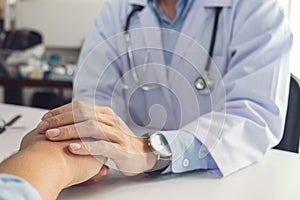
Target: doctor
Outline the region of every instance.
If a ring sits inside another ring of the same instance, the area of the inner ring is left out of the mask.
[[[38,127],[39,131],[52,141],[65,140],[76,138],[94,138],[94,141],[70,144],[69,149],[72,153],[80,155],[101,155],[110,158],[125,175],[133,175],[145,172],[155,175],[168,172],[179,173],[200,169],[214,170],[224,177],[261,159],[265,153],[279,142],[282,137],[286,112],[290,74],[289,69],[289,54],[292,42],[292,36],[282,10],[276,0],[258,0],[252,1],[230,0],[110,0],[104,3],[102,10],[93,23],[89,34],[82,49],[77,74],[74,80],[74,103],[52,110],[44,116]]]

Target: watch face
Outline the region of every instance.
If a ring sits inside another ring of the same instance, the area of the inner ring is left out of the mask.
[[[164,136],[161,134],[155,134],[150,137],[150,142],[152,147],[160,156],[164,157],[168,157],[172,156],[171,151],[169,147],[168,143]]]

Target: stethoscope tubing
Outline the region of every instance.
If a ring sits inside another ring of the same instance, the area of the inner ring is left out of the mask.
[[[212,59],[215,46],[216,38],[218,30],[218,25],[220,13],[222,8],[221,7],[217,7],[216,10],[214,22],[213,28],[212,35],[210,42],[209,53],[209,58],[208,56],[205,68],[205,71],[209,72],[211,67],[211,61]]]
[[[204,71],[204,76],[200,76],[196,79],[194,84],[196,89],[201,94],[205,95],[209,94],[212,89],[214,84],[214,80],[213,79],[210,75],[211,63],[214,51],[217,33],[218,31],[218,24],[220,16],[222,9],[221,7],[216,7],[215,17],[213,27],[209,50],[209,55],[208,55]],[[134,66],[134,59],[133,52],[131,44],[131,37],[129,32],[130,22],[135,13],[143,10],[144,6],[135,6],[131,12],[129,14],[126,20],[126,23],[124,29],[126,39],[128,60],[133,77],[134,81],[138,84],[141,84]],[[148,91],[159,88],[159,84],[152,86],[141,86],[141,87],[144,91]],[[130,87],[126,85],[124,87],[125,89],[129,89]]]

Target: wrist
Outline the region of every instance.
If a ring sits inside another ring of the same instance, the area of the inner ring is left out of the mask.
[[[30,157],[30,162],[35,165],[31,169],[36,171],[36,176],[38,177],[34,180],[34,184],[37,189],[43,193],[47,193],[46,195],[56,194],[56,199],[61,190],[65,188],[68,182],[69,178],[69,173],[67,169],[67,162],[64,155],[65,147],[67,145],[59,144],[60,143],[53,144],[47,141],[43,142],[38,142],[32,145],[25,150],[24,154],[28,154]],[[38,169],[44,169],[42,170],[36,170]],[[32,160],[32,155],[34,157]],[[47,145],[47,148],[44,146]]]
[[[43,199],[56,199],[61,190],[69,186],[77,184],[85,181],[97,174],[105,160],[105,158],[97,158],[97,160],[91,156],[80,156],[80,157],[69,152],[67,148],[70,143],[74,141],[51,142],[45,139],[44,135],[38,134],[36,130],[33,130],[23,138],[19,152],[0,165],[0,172],[16,175],[26,180],[39,191]],[[80,140],[74,140],[77,142]]]
[[[64,188],[64,167],[63,161],[60,156],[55,152],[57,151],[49,147],[45,148],[44,144],[34,144],[27,148],[20,151],[14,155],[10,158],[3,162],[0,168],[0,172],[14,175],[20,177],[28,182],[39,192],[43,199],[56,199],[61,190]]]
[[[147,138],[147,143],[149,147],[153,153],[156,158],[156,161],[152,167],[146,171],[147,174],[152,175],[158,175],[160,174],[171,164],[172,160],[172,153],[167,141],[163,134],[159,133],[161,132],[158,132],[154,133],[149,133],[144,136]]]
[[[144,152],[146,156],[146,164],[147,162],[145,169],[142,171],[144,172],[149,170],[153,168],[157,161],[157,157],[155,153],[154,152],[153,148],[149,145],[148,138],[144,137],[142,137],[142,140]]]

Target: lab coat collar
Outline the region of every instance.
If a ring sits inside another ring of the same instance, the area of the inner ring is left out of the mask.
[[[161,38],[161,34],[158,21],[152,10],[151,10],[149,6],[147,6],[138,14],[140,19],[141,25],[141,27],[145,27],[147,28],[143,30],[145,42],[147,47],[151,49],[163,49],[161,41],[161,39],[152,39],[155,38]],[[165,62],[164,58],[163,51],[157,51],[153,54],[150,50],[150,63],[156,63],[161,64],[161,68],[159,67],[154,67],[151,74],[146,72],[145,76],[150,76],[154,75],[156,78],[157,82],[163,85],[168,85],[167,74],[167,69],[165,66]],[[170,94],[168,90],[164,90],[164,97],[167,101],[171,102],[171,99]],[[145,0],[146,4],[148,0]]]
[[[204,7],[231,7],[232,5],[232,1],[234,0],[203,0],[203,3]]]
[[[147,5],[148,0],[129,0],[130,5],[131,4],[145,6]]]

